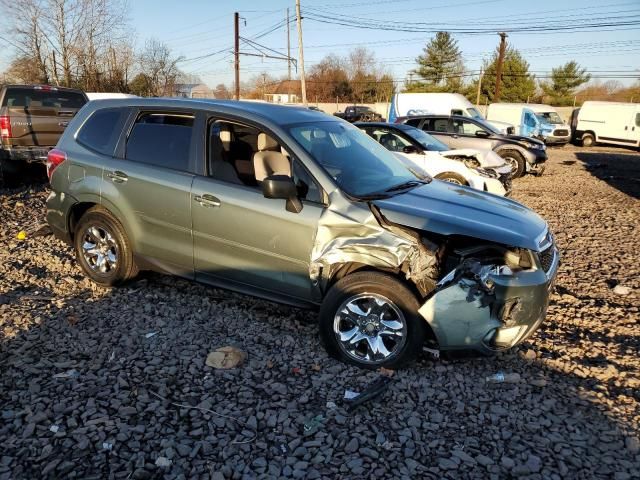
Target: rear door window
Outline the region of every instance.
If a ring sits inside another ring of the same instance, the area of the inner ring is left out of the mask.
[[[425,126],[423,126],[423,130],[427,130],[433,132],[446,133],[450,132],[450,123],[448,118],[437,118],[429,120],[429,128],[424,128],[427,124],[425,120]]]
[[[194,121],[194,116],[190,114],[158,113],[142,113],[134,124],[127,141],[125,159],[133,161],[183,171],[189,171],[190,147]]]
[[[113,155],[114,149],[121,130],[121,126],[123,118],[129,109],[113,109],[105,109],[94,112],[84,124],[77,135],[77,141],[82,145],[101,154],[108,155]]]
[[[79,92],[63,91],[59,91],[55,89],[47,90],[28,88],[8,88],[3,101],[3,106],[28,108],[33,107],[49,107],[63,109],[80,109],[87,101],[85,97]]]

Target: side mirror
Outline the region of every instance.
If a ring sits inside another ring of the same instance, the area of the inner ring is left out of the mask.
[[[410,154],[420,153],[416,147],[412,145],[407,146],[403,147],[403,153]]]
[[[299,213],[302,209],[302,204],[297,195],[297,190],[292,178],[286,175],[272,175],[262,180],[262,189],[264,198],[277,199],[286,199],[286,210],[293,213]]]
[[[475,136],[482,138],[486,138],[490,136],[490,133],[484,130],[477,130],[476,129]]]

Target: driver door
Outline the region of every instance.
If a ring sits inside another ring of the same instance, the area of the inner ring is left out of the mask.
[[[234,128],[220,128],[220,121],[210,120],[207,130],[207,176],[196,176],[192,185],[191,198],[194,245],[194,262],[196,279],[242,291],[263,291],[266,295],[274,293],[307,301],[311,299],[311,283],[309,275],[309,264],[319,218],[324,208],[324,204],[301,198],[304,206],[300,213],[287,212],[284,199],[266,199],[256,182],[249,182],[241,175],[234,176],[232,171],[241,165],[253,167],[253,163],[235,153],[244,151],[233,142],[248,143],[255,154],[258,150],[255,140],[260,130],[243,124],[243,132],[253,128],[255,135],[246,135],[242,138],[217,138],[222,133]],[[316,192],[319,187],[314,185],[303,193]],[[225,162],[225,169],[217,168],[217,162]],[[299,175],[294,165],[293,176]]]
[[[483,128],[483,127],[469,120],[461,118],[453,118],[450,124],[452,126],[453,134],[451,137],[450,146],[454,149],[476,148],[477,149],[492,149],[491,133]],[[486,136],[478,136],[476,132],[486,132]]]

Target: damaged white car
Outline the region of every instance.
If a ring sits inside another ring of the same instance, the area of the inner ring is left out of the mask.
[[[455,184],[467,186],[494,194],[507,196],[511,193],[512,185],[512,167],[496,153],[491,150],[463,149],[450,150],[448,146],[427,133],[421,130],[406,124],[393,124],[381,122],[370,123],[360,122],[354,124],[387,149],[398,155],[407,158],[425,170],[432,177]]]
[[[161,271],[225,288],[303,307],[319,308],[319,331],[327,350],[335,357],[365,368],[398,367],[413,359],[426,343],[442,350],[467,349],[491,352],[512,347],[532,335],[545,317],[550,292],[558,268],[559,254],[545,220],[517,202],[458,185],[434,180],[410,160],[401,160],[355,126],[321,113],[265,103],[135,98],[88,103],[73,119],[46,164],[52,189],[47,201],[47,220],[55,235],[73,244],[80,267],[97,284],[108,286],[122,284],[144,269]]]

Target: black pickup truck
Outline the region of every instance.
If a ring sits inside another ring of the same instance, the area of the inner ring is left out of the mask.
[[[377,122],[384,121],[381,115],[377,113],[370,108],[365,106],[347,106],[344,112],[337,112],[333,115],[344,119],[352,123],[355,122]]]
[[[66,126],[84,104],[88,102],[86,94],[80,90],[46,85],[6,85],[0,88],[0,183],[10,184],[19,179],[21,172],[27,163],[45,164],[49,150],[55,146]]]

